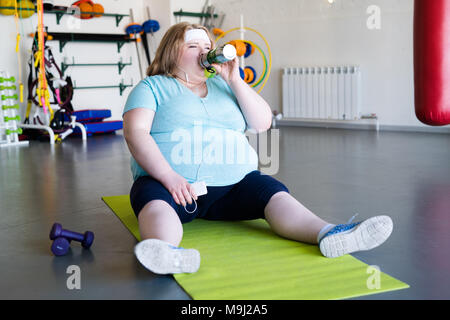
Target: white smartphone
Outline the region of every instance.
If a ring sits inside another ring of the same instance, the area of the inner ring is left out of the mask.
[[[197,197],[207,194],[207,189],[206,184],[204,181],[200,181],[192,184],[192,186]]]

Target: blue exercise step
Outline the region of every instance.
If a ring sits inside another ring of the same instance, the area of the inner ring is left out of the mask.
[[[85,109],[87,110],[80,110],[73,112],[73,116],[76,116],[76,122],[82,123],[99,122],[107,118],[111,117],[111,111],[107,109],[103,109],[93,110]],[[65,120],[66,122],[70,122],[70,120],[65,114]]]
[[[86,132],[88,136],[92,136],[93,134],[108,133],[114,132],[114,131],[123,129],[123,121],[104,121],[100,122],[91,122],[85,123],[83,124],[86,130]],[[74,130],[74,134],[81,134],[81,131],[77,126]]]

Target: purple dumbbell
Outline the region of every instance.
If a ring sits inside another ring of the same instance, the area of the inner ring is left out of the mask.
[[[60,237],[66,238],[69,241],[73,240],[76,241],[81,242],[82,246],[87,249],[89,249],[93,242],[94,238],[94,233],[90,231],[87,231],[83,234],[63,229],[61,225],[62,224],[56,223],[55,222],[50,232],[50,239],[53,240]]]
[[[69,240],[63,237],[59,237],[55,239],[54,240],[52,244],[51,249],[55,256],[61,256],[65,255],[68,251],[70,247],[70,245]]]

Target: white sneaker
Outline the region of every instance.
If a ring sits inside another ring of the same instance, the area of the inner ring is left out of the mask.
[[[142,265],[155,274],[193,273],[197,272],[200,266],[200,255],[198,251],[194,249],[186,249],[174,246],[168,243],[158,239],[148,239],[138,243],[135,247],[135,255]]]
[[[326,257],[331,258],[335,258],[353,252],[369,250],[379,246],[389,238],[393,230],[393,224],[392,219],[388,216],[377,216],[358,223],[338,225],[325,234],[320,241],[319,245],[321,253]]]

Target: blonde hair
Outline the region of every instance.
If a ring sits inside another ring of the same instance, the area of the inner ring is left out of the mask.
[[[181,22],[170,27],[163,37],[155,55],[154,59],[146,71],[147,76],[160,75],[164,75],[173,77],[172,73],[175,69],[179,57],[181,53],[181,49],[184,44],[184,36],[186,31],[193,29],[203,29],[207,34],[211,42],[211,47],[215,47],[215,42],[208,29],[203,26],[186,22]]]

